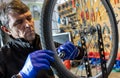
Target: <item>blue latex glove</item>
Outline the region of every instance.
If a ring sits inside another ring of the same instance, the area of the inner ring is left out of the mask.
[[[59,56],[64,60],[72,60],[76,57],[78,56],[78,48],[76,46],[75,47],[73,43],[68,41],[69,42],[64,43],[64,44],[57,48],[58,56]]]
[[[33,52],[29,54],[23,68],[22,69],[19,73],[22,77],[23,78],[36,78],[37,72],[38,74],[38,71],[45,69],[47,70],[50,69],[50,62],[54,62],[54,57],[53,59],[54,52],[53,52],[49,50],[40,50]]]

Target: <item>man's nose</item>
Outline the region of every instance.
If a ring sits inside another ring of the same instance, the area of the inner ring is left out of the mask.
[[[25,28],[28,28],[29,26],[29,24],[27,22],[25,25]]]
[[[30,26],[30,24],[28,20],[25,20],[24,25],[25,23],[25,28],[31,27]]]

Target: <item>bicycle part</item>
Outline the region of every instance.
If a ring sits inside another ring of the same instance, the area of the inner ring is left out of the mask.
[[[99,50],[100,58],[101,62],[100,60],[101,64],[102,72],[102,77],[104,78],[108,78],[107,72],[106,63],[105,55],[103,54],[105,54],[103,40],[101,31],[101,27],[98,23],[97,27],[98,33],[98,40]]]
[[[117,52],[118,46],[118,31],[115,17],[111,6],[109,0],[96,0],[102,2],[102,4],[99,9],[100,12],[101,10],[100,17],[102,21],[96,20],[96,18],[93,22],[93,19],[89,20],[86,20],[85,16],[83,22],[81,18],[80,19],[80,25],[82,22],[81,30],[80,28],[76,28],[80,30],[80,34],[81,33],[84,35],[86,41],[87,41],[86,45],[87,45],[87,51],[91,52],[90,51],[91,47],[96,50],[92,50],[97,54],[95,51],[98,51],[98,47],[94,45],[98,45],[98,41],[96,41],[97,36],[97,31],[90,31],[91,27],[94,28],[96,28],[96,25],[99,24],[100,24],[102,28],[102,24],[105,22],[107,23],[110,30],[110,34],[106,34],[112,37],[111,38],[109,45],[110,43],[111,47],[108,52],[109,52],[110,55],[109,56],[107,59],[107,74],[109,75],[111,71],[113,66],[116,59]],[[58,6],[57,0],[44,0],[44,2],[41,15],[40,32],[40,34],[42,46],[43,49],[47,49],[55,51],[55,48],[52,36],[52,27],[55,26],[53,21],[56,21],[54,20],[53,19],[53,15],[55,18],[55,12],[57,13],[59,13],[55,11],[56,5]],[[79,78],[80,76],[82,77],[86,77],[86,76],[76,75],[72,73],[68,70],[65,67],[62,63],[56,52],[55,56],[55,63],[52,64],[52,67],[57,71],[58,75],[59,78]],[[101,71],[94,75],[93,73],[92,78],[102,78],[102,71],[100,70]],[[72,15],[66,15],[70,13],[65,14],[60,18],[67,16],[72,18],[73,15],[76,15],[75,10]],[[94,3],[88,8],[89,12],[91,8],[95,10],[94,5],[96,4]],[[85,7],[89,7],[87,6],[81,6],[82,10],[81,11],[83,12]],[[77,39],[79,40],[71,40],[73,41],[76,46],[77,44],[75,43],[81,39]],[[82,67],[80,68],[84,68],[84,63],[83,63],[79,65]],[[71,9],[73,8],[71,5],[69,9]],[[86,23],[85,27],[84,25],[84,20]],[[103,45],[105,43],[104,39],[103,41]],[[103,37],[106,35],[104,32]],[[75,9],[79,10],[81,9],[77,8]],[[92,65],[90,66],[92,70]],[[63,10],[60,12],[63,13]],[[65,28],[64,26],[64,30],[65,32]],[[89,42],[90,44],[89,46],[88,44]],[[98,55],[98,57],[96,59],[100,57]],[[100,64],[94,63],[98,65]],[[67,0],[70,1],[71,3],[71,0]],[[63,1],[65,0],[60,0]],[[93,10],[92,13],[94,12]],[[94,43],[96,44],[91,44]],[[89,0],[91,1],[93,0]],[[84,4],[83,2],[82,4]],[[75,16],[77,17],[79,16]],[[78,35],[80,36],[82,35]],[[106,49],[105,51],[107,51]],[[93,34],[90,34],[91,33]]]

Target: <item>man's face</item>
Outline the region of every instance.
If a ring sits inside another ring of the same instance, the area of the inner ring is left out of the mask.
[[[11,35],[15,38],[24,38],[25,40],[32,41],[34,38],[35,40],[35,35],[34,24],[34,20],[33,19],[30,11],[29,11],[25,13],[20,15],[18,14],[14,14],[16,13],[12,14],[12,13],[8,15],[9,21],[9,25],[10,35]]]

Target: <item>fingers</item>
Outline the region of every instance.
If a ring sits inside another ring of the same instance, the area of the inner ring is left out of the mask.
[[[75,58],[75,56],[76,58],[78,54],[78,50],[76,48],[75,50],[70,56],[71,60]]]
[[[65,51],[67,53],[71,53],[70,49],[66,46],[62,45],[63,46],[60,46],[58,51],[60,52]]]
[[[32,55],[37,55],[43,53],[45,53],[51,56],[55,55],[54,54],[54,52],[50,50],[38,50],[34,52],[33,51]]]
[[[46,59],[52,62],[54,62],[54,60],[53,56],[51,56],[45,53],[40,53],[42,54],[38,54],[37,56],[39,59],[42,58]]]
[[[50,62],[54,62],[54,57],[53,59],[54,52],[53,52],[49,50],[38,50],[34,52],[29,54],[25,63],[21,71],[20,70],[20,75],[21,73],[22,77],[29,78],[35,78],[36,75],[38,71],[39,71],[43,69],[50,69]]]
[[[66,43],[60,46],[58,50],[60,50],[65,51],[70,53],[73,52],[76,47],[70,42],[66,42]]]
[[[50,65],[49,65],[42,63],[43,64],[38,64],[34,66],[35,68],[35,70],[42,69],[40,70],[46,69],[46,70],[50,69]]]
[[[35,60],[33,63],[33,68],[34,66],[35,70],[42,69],[50,69],[50,62],[48,60],[44,59],[37,59],[39,60]]]
[[[66,42],[66,43],[60,46],[57,51],[59,52],[57,53],[65,52],[64,60],[65,59],[73,59],[77,56],[78,52],[78,50],[76,46],[73,46],[75,45],[71,42]]]
[[[45,59],[41,58],[43,59],[38,59],[32,60],[33,66],[35,66],[39,67],[39,63],[42,64],[50,65],[50,62],[46,59]]]
[[[54,62],[54,57],[53,59],[54,52],[53,52],[49,50],[40,50],[36,51],[30,54],[31,55],[31,59],[33,59],[37,61],[41,60],[39,59],[44,59],[48,60],[52,62]]]
[[[67,44],[65,45],[66,47],[70,52],[74,50],[74,49],[71,45]]]

